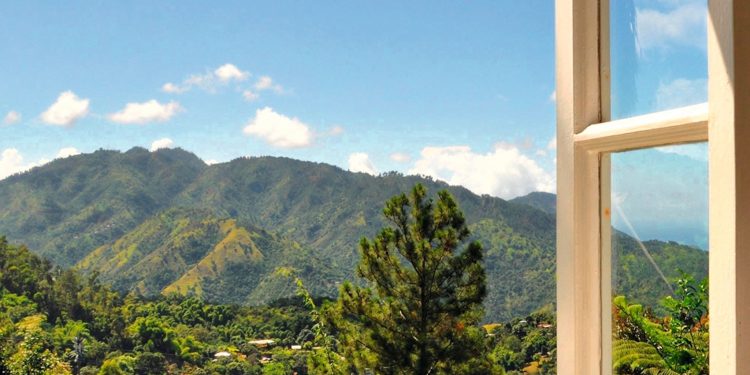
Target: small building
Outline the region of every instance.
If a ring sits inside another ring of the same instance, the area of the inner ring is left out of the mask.
[[[221,351],[214,354],[215,359],[216,358],[224,358],[231,357],[231,353],[230,353],[226,351]]]
[[[252,340],[248,342],[250,345],[254,345],[258,348],[266,348],[271,347],[275,345],[275,341],[272,339],[259,339],[257,340]]]
[[[302,345],[291,345],[291,350],[300,350],[302,349]]]

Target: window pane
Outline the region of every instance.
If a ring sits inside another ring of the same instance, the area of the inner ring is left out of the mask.
[[[707,277],[708,273],[708,200],[707,143],[663,147],[611,154],[611,225],[613,321],[613,348],[612,353],[614,374],[642,373],[644,362],[650,367],[682,373],[707,373],[708,343],[707,311],[708,305]]]
[[[707,67],[706,36],[707,0],[610,0],[611,60],[611,102],[612,118],[617,119],[704,102],[707,98]]]

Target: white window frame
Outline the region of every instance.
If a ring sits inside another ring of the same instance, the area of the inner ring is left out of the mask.
[[[730,0],[709,0],[708,31],[708,103],[610,122],[609,0],[556,0],[557,96],[557,339],[558,375],[611,374],[611,294],[609,196],[610,167],[609,152],[709,140],[709,204],[710,370],[712,374],[750,374],[750,27],[750,7],[746,2]]]

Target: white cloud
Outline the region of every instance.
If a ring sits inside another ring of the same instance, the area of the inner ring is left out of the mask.
[[[159,149],[168,148],[172,147],[174,143],[170,138],[163,138],[153,141],[150,147],[150,151],[155,151]]]
[[[41,119],[48,124],[68,127],[73,125],[78,120],[86,116],[89,111],[89,99],[81,99],[76,94],[71,91],[65,91],[59,95],[57,99],[46,111],[41,114]]]
[[[330,136],[337,136],[342,134],[346,131],[345,130],[342,126],[334,126],[328,132]]]
[[[6,148],[0,154],[0,180],[17,173],[21,173],[30,170],[30,169],[50,162],[50,159],[45,158],[41,158],[35,162],[25,162],[21,153],[16,148]],[[60,148],[53,159],[64,158],[80,154],[80,151],[73,147]]]
[[[707,143],[703,143],[685,144],[656,147],[655,149],[661,152],[675,154],[685,156],[697,161],[701,161],[704,162],[708,161],[708,154]]]
[[[242,71],[234,65],[229,63],[221,66],[214,71],[214,75],[222,82],[228,82],[233,80],[240,81],[246,80],[250,75],[247,71]]]
[[[310,146],[313,143],[314,135],[309,126],[296,118],[291,118],[281,114],[277,113],[269,107],[265,107],[257,110],[254,118],[244,127],[243,131],[245,134],[259,138],[272,146],[283,148],[298,148]]]
[[[556,102],[556,90],[555,90],[550,94],[549,99],[552,102]]]
[[[142,124],[150,122],[166,122],[182,109],[179,103],[173,101],[168,103],[162,104],[155,100],[151,100],[143,103],[129,103],[121,110],[108,116],[111,121],[123,124]]]
[[[421,152],[420,159],[416,161],[409,173],[427,175],[447,182],[453,185],[461,185],[478,194],[487,194],[507,199],[526,194],[533,191],[543,191],[550,192],[554,191],[555,183],[553,176],[544,170],[533,160],[521,152],[517,146],[505,143],[498,143],[492,151],[485,154],[474,153],[469,146],[425,147]]]
[[[215,83],[216,81],[213,73],[209,73],[203,74],[204,75],[196,74],[191,75],[183,81],[182,87],[183,91],[187,91],[194,87],[197,87],[209,92],[215,91]]]
[[[258,80],[255,85],[256,90],[260,90],[258,91],[269,89],[273,86],[273,81],[271,77],[267,76],[263,76],[258,79]]]
[[[283,93],[283,88],[281,85],[275,84],[271,77],[267,76],[261,76],[255,84],[254,87],[256,91],[260,91],[271,90],[278,94]]]
[[[349,171],[354,172],[359,172],[366,173],[372,175],[376,175],[377,171],[370,159],[368,154],[361,152],[357,152],[349,155],[348,162],[348,167]]]
[[[59,150],[56,156],[56,158],[66,158],[70,156],[79,155],[80,151],[73,147],[67,147]]]
[[[390,159],[396,162],[401,163],[405,163],[410,161],[411,160],[411,156],[409,154],[400,152],[394,152],[396,153],[392,153],[389,155]]]
[[[28,169],[23,164],[23,158],[16,148],[10,148],[4,150],[0,155],[0,179],[3,179],[12,174]]]
[[[236,65],[228,63],[219,67],[212,71],[208,71],[202,74],[193,74],[189,76],[180,84],[175,84],[170,82],[166,83],[162,86],[162,91],[169,93],[177,94],[189,91],[193,88],[199,88],[208,92],[215,92],[218,86],[225,85],[233,81],[237,82],[245,80],[250,77],[250,73],[239,69]]]
[[[214,159],[210,159],[205,161],[205,163],[208,165],[213,165],[218,163],[220,162]]]
[[[702,79],[691,80],[680,78],[667,83],[660,83],[656,93],[656,110],[671,109],[694,104],[698,104],[706,101],[707,91],[707,80]]]
[[[23,116],[19,113],[15,111],[9,111],[6,115],[3,120],[3,124],[7,125],[11,125],[16,123],[20,121],[22,117]]]
[[[244,90],[242,94],[244,99],[249,102],[251,102],[256,100],[259,98],[259,94],[256,93],[250,90]]]
[[[14,174],[24,172],[34,167],[48,162],[48,159],[42,159],[37,162],[25,163],[22,155],[16,148],[6,148],[0,154],[0,180]]]
[[[706,49],[707,12],[705,3],[689,1],[681,2],[668,2],[675,6],[672,10],[662,11],[654,9],[644,9],[640,8],[636,10],[636,24],[638,39],[638,45],[641,50],[647,50],[657,48],[667,48],[675,46],[689,46]]]
[[[190,88],[185,87],[181,87],[172,83],[165,83],[162,87],[162,92],[177,94],[182,93],[188,90]]]
[[[552,138],[551,138],[547,145],[547,149],[550,150],[556,150],[557,148],[557,139],[558,138],[554,137]]]

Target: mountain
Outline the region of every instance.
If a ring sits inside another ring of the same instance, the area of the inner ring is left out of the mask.
[[[174,149],[151,152],[137,147],[126,152],[104,151],[64,158],[0,182],[0,222],[0,232],[16,243],[24,243],[61,266],[74,266],[86,272],[98,272],[101,278],[120,290],[149,295],[172,292],[198,295],[211,302],[259,304],[294,294],[295,288],[289,273],[299,275],[314,294],[334,296],[341,281],[355,278],[359,238],[373,235],[383,226],[382,207],[389,197],[407,191],[417,182],[424,184],[432,194],[445,188],[455,196],[466,217],[473,237],[484,244],[489,293],[486,302],[487,320],[505,320],[526,314],[555,301],[555,230],[554,195],[538,192],[510,201],[474,194],[466,189],[427,178],[390,173],[376,176],[345,171],[334,166],[275,157],[238,158],[230,162],[208,166],[188,151]],[[628,265],[625,287],[644,292],[652,275],[636,244],[623,240],[623,255],[634,255],[617,264]],[[671,246],[681,251],[655,254],[657,263],[664,261],[668,277],[678,276],[674,264],[689,263],[691,271],[707,264],[706,252],[675,244]],[[655,301],[654,296],[641,293],[645,302]]]
[[[532,192],[524,196],[514,198],[509,201],[513,203],[524,204],[533,207],[550,214],[555,215],[556,213],[556,195],[554,194],[543,192]]]
[[[0,201],[3,208],[0,212],[0,232],[8,235],[9,240],[21,241],[40,252],[44,256],[63,266],[71,266],[95,248],[120,237],[151,216],[171,205],[174,198],[201,174],[206,165],[194,155],[180,150],[164,149],[154,152],[141,148],[134,148],[124,153],[100,150],[88,155],[80,155],[56,160],[25,173],[12,176],[0,181]]]

